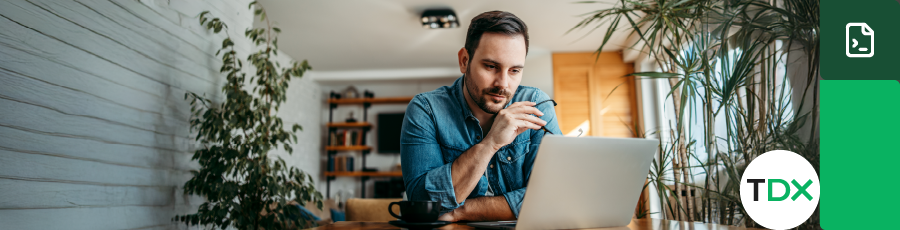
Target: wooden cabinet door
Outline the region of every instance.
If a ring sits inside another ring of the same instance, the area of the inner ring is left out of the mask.
[[[584,135],[614,137],[636,137],[633,131],[637,114],[634,77],[624,77],[633,72],[633,63],[623,63],[621,53],[617,52],[602,52],[598,58],[593,52],[584,53],[553,53],[554,89],[554,98],[558,103],[556,110],[560,127],[564,135],[579,135],[578,128],[584,129]]]
[[[579,134],[578,129],[581,128],[585,131],[583,135],[590,135],[591,116],[590,109],[590,98],[589,82],[592,72],[591,68],[582,66],[567,66],[554,69],[554,99],[557,103],[556,110],[558,123],[563,134],[569,136]]]

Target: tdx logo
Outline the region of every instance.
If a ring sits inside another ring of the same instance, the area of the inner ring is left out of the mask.
[[[768,201],[782,201],[786,199],[791,192],[791,188],[785,180],[781,179],[768,179]],[[796,180],[791,180],[791,184],[796,188],[796,192],[792,197],[791,195],[791,200],[797,200],[802,194],[807,200],[812,201],[812,197],[806,190],[812,185],[813,181],[810,179],[801,186]],[[747,179],[746,182],[753,184],[753,201],[758,201],[759,187],[759,183],[765,183],[767,179]],[[773,183],[775,187],[776,186],[783,186],[784,194],[776,197],[773,192]]]
[[[775,150],[760,155],[749,164],[741,177],[740,194],[742,204],[748,215],[755,221],[766,228],[777,229],[788,229],[798,226],[810,217],[818,204],[820,191],[819,181],[816,172],[805,158],[793,152],[780,150]]]

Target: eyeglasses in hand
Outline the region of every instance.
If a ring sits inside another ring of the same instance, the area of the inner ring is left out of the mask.
[[[553,102],[553,105],[556,106],[557,104],[553,99],[550,99],[542,101],[538,103],[533,107],[537,107],[537,106],[547,102]],[[542,126],[541,129],[546,133],[550,133],[551,135],[555,135],[552,132],[545,128],[545,126]]]

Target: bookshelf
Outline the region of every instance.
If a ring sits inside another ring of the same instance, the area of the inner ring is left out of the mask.
[[[343,122],[341,123],[329,123],[328,122],[327,127],[332,128],[369,128],[373,125],[372,124],[367,122]]]
[[[329,104],[377,104],[400,103],[409,103],[413,97],[388,97],[384,98],[357,98],[347,99],[331,98],[328,100]]]
[[[371,92],[365,92],[365,97],[359,98],[341,99],[339,93],[331,92],[328,102],[329,106],[329,122],[325,125],[328,129],[326,145],[325,149],[330,163],[336,162],[334,158],[337,153],[343,151],[361,151],[362,153],[360,157],[362,169],[366,169],[366,156],[371,152],[372,148],[366,144],[366,134],[374,126],[367,121],[368,113],[368,109],[374,104],[407,104],[411,101],[413,97],[395,97],[375,98]],[[326,177],[326,196],[330,199],[330,183],[337,177],[354,177],[360,179],[361,192],[359,196],[365,198],[365,183],[371,177],[402,177],[402,173],[399,171],[380,172],[376,171],[329,171],[327,165],[324,174]],[[356,122],[334,122],[333,118],[333,114],[338,105],[359,105],[363,106],[363,110],[362,121]],[[336,132],[339,130],[359,130],[358,142],[351,145],[332,145],[332,132]],[[334,167],[331,169],[336,169],[339,167]]]
[[[370,146],[358,145],[353,145],[351,146],[326,146],[326,151],[368,151],[372,150]]]

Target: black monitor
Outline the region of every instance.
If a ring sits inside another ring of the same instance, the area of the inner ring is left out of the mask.
[[[375,127],[377,130],[377,138],[378,142],[377,148],[377,152],[382,153],[400,153],[400,143],[401,129],[404,117],[404,113],[385,113],[377,115],[377,126]]]

